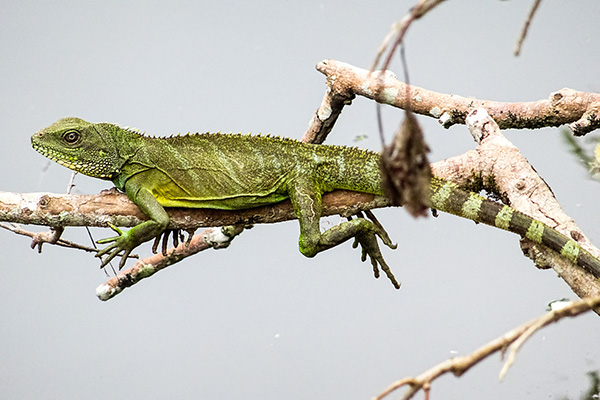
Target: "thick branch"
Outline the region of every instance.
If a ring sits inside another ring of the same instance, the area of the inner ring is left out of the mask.
[[[445,128],[457,124],[464,124],[467,113],[477,108],[485,108],[502,129],[532,129],[567,124],[576,135],[583,135],[600,127],[600,94],[581,92],[566,88],[550,94],[548,98],[532,102],[522,102],[510,103],[462,97],[457,95],[439,93],[415,86],[411,86],[408,92],[405,84],[397,79],[391,71],[369,73],[369,71],[335,60],[325,60],[317,64],[316,69],[327,76],[328,92],[313,120],[317,119],[321,121],[321,127],[313,127],[311,132],[306,134],[321,135],[319,129],[325,131],[339,115],[344,104],[348,104],[356,95],[363,96],[381,103],[405,109],[409,106],[413,112],[436,118]],[[345,101],[329,101],[328,96],[332,99],[345,99]],[[412,97],[409,104],[407,93]]]
[[[572,219],[565,214],[549,188],[515,147],[501,135],[500,128],[531,128],[569,123],[572,130],[579,135],[600,127],[600,95],[578,92],[566,88],[550,95],[550,99],[529,103],[504,103],[470,99],[452,95],[442,94],[411,86],[411,110],[418,113],[436,117],[446,126],[465,122],[466,115],[478,108],[485,108],[493,118],[497,139],[485,141],[476,149],[455,158],[432,164],[434,174],[466,186],[475,182],[487,184],[486,190],[499,192],[501,198],[517,209],[545,223],[577,241],[595,256],[600,254],[583,235]],[[388,71],[374,73],[334,60],[323,60],[316,68],[327,76],[327,91],[302,140],[324,140],[345,105],[358,95],[401,108],[407,108],[407,86],[395,78],[394,74]],[[539,267],[551,265],[579,297],[583,297],[600,294],[600,288],[597,279],[546,248],[525,241],[522,246],[527,255],[533,259]]]
[[[106,227],[108,223],[118,226],[128,227],[137,225],[146,219],[137,206],[128,199],[126,195],[115,190],[106,190],[96,195],[73,195],[65,194],[0,192],[0,221],[51,226],[85,226]],[[206,209],[171,208],[167,209],[170,219],[169,229],[181,229],[185,230],[203,227],[210,227],[228,225],[246,225],[258,223],[274,223],[297,218],[288,200],[275,205],[237,211]],[[387,206],[388,202],[385,198],[363,193],[339,190],[325,195],[323,199],[323,215],[339,214],[345,216],[352,215],[359,211]]]
[[[470,132],[480,144],[477,148],[455,157],[433,164],[432,169],[434,175],[450,180],[462,186],[472,187],[476,190],[483,188],[500,196],[503,200],[514,208],[529,215],[573,239],[596,257],[600,256],[600,251],[588,240],[572,218],[565,214],[550,188],[515,146],[503,136],[497,125],[483,110],[474,110],[467,121]],[[522,246],[527,256],[533,259],[538,267],[543,268],[552,267],[580,298],[600,295],[600,284],[592,275],[544,247],[523,239]]]

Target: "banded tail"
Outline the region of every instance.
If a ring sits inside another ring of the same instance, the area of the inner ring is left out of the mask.
[[[508,231],[513,232],[538,244],[542,244],[555,251],[573,263],[585,269],[597,278],[600,278],[600,260],[581,247],[578,243],[539,221],[508,206],[487,199],[475,193],[466,191],[462,189],[452,182],[433,177],[431,181],[431,207],[435,209],[489,225]]]

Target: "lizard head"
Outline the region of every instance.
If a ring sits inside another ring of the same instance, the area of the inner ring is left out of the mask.
[[[89,176],[102,179],[113,179],[122,165],[114,140],[110,140],[106,135],[111,133],[99,125],[109,125],[90,123],[78,118],[69,117],[61,119],[48,127],[36,132],[31,138],[32,147],[46,157],[66,167]]]

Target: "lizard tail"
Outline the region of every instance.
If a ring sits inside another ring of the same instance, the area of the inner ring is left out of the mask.
[[[597,278],[600,278],[600,261],[583,248],[575,241],[563,235],[554,229],[531,217],[510,207],[487,199],[475,193],[466,191],[460,188],[454,183],[437,178],[433,178],[431,182],[431,192],[432,208],[499,228],[508,231],[513,232],[538,244],[542,244],[555,251],[573,263],[585,269]]]

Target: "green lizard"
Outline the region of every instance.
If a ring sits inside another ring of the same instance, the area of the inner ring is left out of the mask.
[[[77,118],[64,118],[32,135],[32,146],[43,155],[71,169],[96,178],[110,180],[134,202],[149,219],[125,232],[111,226],[119,235],[98,241],[110,244],[96,256],[109,255],[102,263],[102,267],[122,252],[121,268],[134,247],[161,235],[167,227],[169,219],[164,207],[208,208],[237,210],[277,203],[289,198],[300,223],[299,247],[302,254],[310,258],[353,237],[361,245],[363,262],[369,255],[376,277],[380,266],[395,286],[400,287],[380,253],[377,236],[389,247],[394,247],[386,233],[374,223],[364,218],[351,219],[321,233],[319,225],[322,193],[340,189],[383,195],[379,153],[342,146],[307,144],[290,139],[234,134],[191,134],[161,138],[150,137],[131,129],[107,123],[90,123]],[[575,242],[540,222],[508,206],[486,199],[475,193],[463,190],[453,183],[433,176],[430,182],[431,208],[510,231],[547,246],[600,278],[600,261],[583,249]]]

